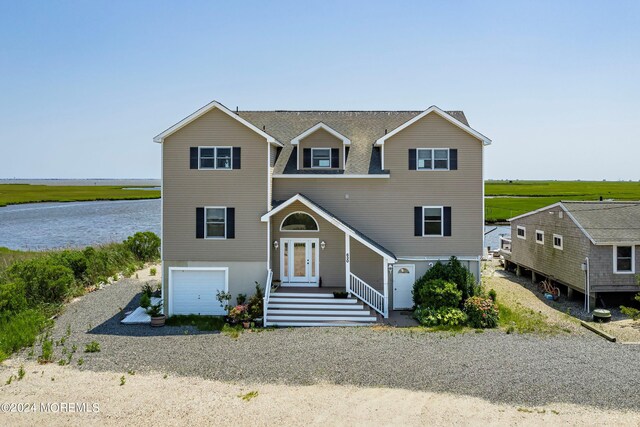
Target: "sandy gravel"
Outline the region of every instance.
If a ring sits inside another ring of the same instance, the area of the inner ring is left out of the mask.
[[[575,405],[551,403],[542,407],[511,406],[491,403],[483,399],[446,394],[383,388],[370,388],[324,384],[304,386],[228,383],[189,377],[166,376],[161,373],[145,373],[125,374],[125,385],[120,385],[122,373],[80,371],[74,368],[28,363],[25,367],[28,374],[21,380],[0,386],[0,402],[36,403],[36,413],[0,413],[0,419],[3,425],[155,425],[454,425],[526,425],[557,424],[581,426],[598,425],[634,426],[640,424],[640,413],[597,409]],[[98,404],[98,412],[86,413],[40,413],[40,403],[56,403],[67,402]],[[3,379],[19,368],[13,364],[0,369]],[[247,401],[241,398],[251,392],[257,392],[256,396]]]

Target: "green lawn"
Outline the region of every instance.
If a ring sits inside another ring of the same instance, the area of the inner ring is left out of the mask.
[[[18,184],[0,184],[0,206],[5,206],[11,204],[15,204],[41,202],[61,202],[84,201],[107,200],[121,200],[152,199],[160,197],[160,190],[129,190],[121,186],[56,186],[40,185]]]
[[[640,200],[640,182],[573,181],[486,181],[485,186],[485,214],[487,222],[504,221],[509,218],[564,200],[598,200],[601,195],[605,199],[628,200]]]

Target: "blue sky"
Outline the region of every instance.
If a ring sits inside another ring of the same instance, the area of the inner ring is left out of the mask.
[[[532,179],[639,179],[640,138],[637,131],[640,107],[640,2],[566,1],[417,1],[239,1],[0,1],[0,178],[93,178],[159,177],[160,154],[151,137],[213,99],[239,109],[424,109],[433,104],[445,109],[464,109],[472,126],[495,141],[485,154],[487,178]]]

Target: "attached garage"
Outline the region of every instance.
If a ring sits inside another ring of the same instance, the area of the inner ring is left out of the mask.
[[[168,301],[168,309],[169,315],[186,315],[190,314],[207,315],[226,315],[225,311],[216,298],[217,292],[228,291],[228,267],[170,267],[169,272]]]

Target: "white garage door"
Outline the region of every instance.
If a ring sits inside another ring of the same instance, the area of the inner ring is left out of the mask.
[[[197,314],[202,315],[226,315],[225,311],[216,297],[218,291],[225,291],[227,288],[227,276],[228,272],[227,268],[207,269],[184,268],[186,269],[172,269],[170,276],[170,314],[177,315]]]

